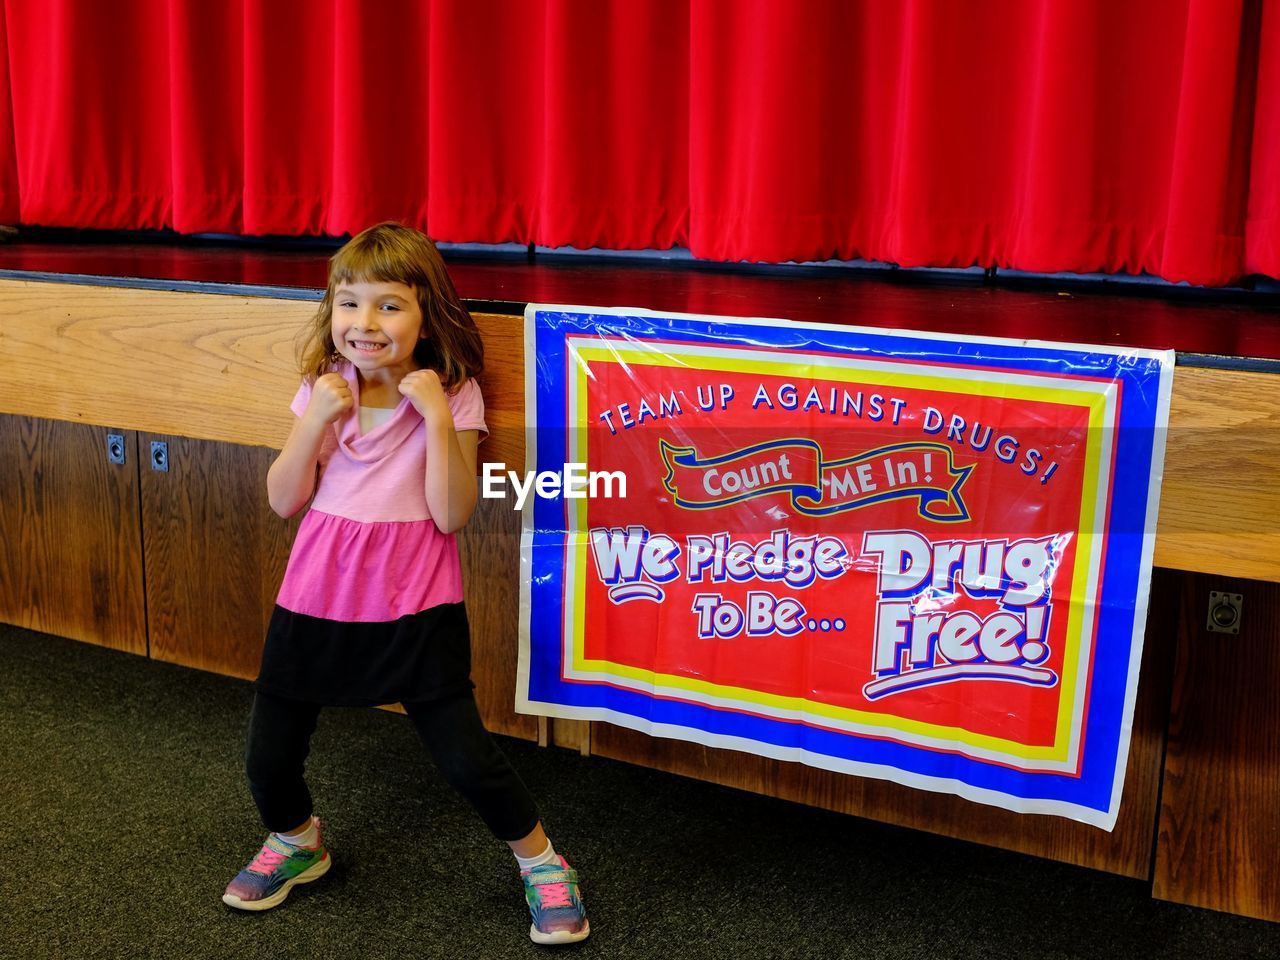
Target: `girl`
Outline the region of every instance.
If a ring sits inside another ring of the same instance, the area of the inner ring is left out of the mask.
[[[538,943],[573,943],[590,933],[575,873],[549,843],[528,790],[483,727],[471,690],[469,636],[455,536],[475,508],[477,444],[485,428],[481,393],[474,379],[482,367],[482,346],[474,321],[461,303],[432,241],[399,223],[382,223],[357,235],[331,258],[327,291],[304,337],[303,381],[291,406],[298,419],[268,475],[268,497],[275,512],[289,518],[315,496],[298,532],[268,629],[250,720],[246,762],[250,789],[270,835],[256,857],[227,887],[223,902],[243,910],[266,910],[282,902],[293,885],[319,879],[331,867],[302,771],[321,706],[401,703],[447,780],[469,800],[496,836],[509,844],[519,864],[532,917],[530,936]]]

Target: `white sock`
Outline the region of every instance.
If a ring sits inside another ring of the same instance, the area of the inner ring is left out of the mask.
[[[546,849],[540,854],[527,858],[516,855],[519,867],[523,871],[539,866],[549,864],[558,864],[558,857],[549,839]]]
[[[282,832],[276,832],[276,836],[288,843],[295,846],[308,847],[315,847],[319,839],[314,816],[304,829],[296,833],[291,834]]]

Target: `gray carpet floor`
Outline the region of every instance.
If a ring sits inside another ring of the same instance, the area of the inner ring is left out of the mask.
[[[218,899],[227,881],[254,854],[263,837],[240,764],[252,692],[250,684],[11,627],[0,626],[0,958],[327,958],[526,957],[559,953],[581,958],[947,958],[1280,957],[1280,925],[1153,901],[1148,884],[790,804],[611,761],[499,738],[539,801],[551,836],[581,871],[594,934],[583,945],[539,948],[527,939],[528,918],[513,859],[435,773],[404,717],[375,710],[327,709],[315,737],[307,774],[335,864],[323,881],[295,889],[282,907],[259,915],[231,911]]]

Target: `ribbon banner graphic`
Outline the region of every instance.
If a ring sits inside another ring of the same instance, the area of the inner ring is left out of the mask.
[[[530,306],[526,314],[527,470],[566,478],[554,494],[527,500],[522,541],[522,618],[517,710],[549,716],[606,721],[641,731],[949,793],[1016,811],[1058,814],[1112,830],[1124,777],[1145,620],[1173,365],[1172,352],[957,337],[875,329],[583,308]],[[625,497],[593,480],[625,478]]]

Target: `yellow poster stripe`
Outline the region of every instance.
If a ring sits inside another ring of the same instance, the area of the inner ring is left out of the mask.
[[[865,370],[803,362],[784,356],[728,357],[720,353],[702,354],[682,343],[682,355],[667,355],[668,344],[644,350],[631,343],[616,343],[608,347],[575,344],[574,397],[579,406],[565,413],[574,443],[573,460],[589,464],[587,440],[591,423],[585,401],[591,363],[599,362],[694,371],[745,373],[826,380],[879,388],[887,386],[971,396],[993,397],[1088,408],[1089,414],[1083,493],[1077,531],[1076,558],[1068,604],[1068,619],[1054,743],[1045,747],[979,734],[960,727],[928,723],[890,715],[835,706],[798,697],[777,695],[600,660],[588,660],[584,653],[585,627],[584,614],[589,541],[572,533],[589,529],[586,499],[569,502],[573,592],[572,655],[568,670],[607,674],[629,682],[680,690],[692,694],[730,699],[776,711],[798,712],[868,728],[869,735],[907,734],[922,739],[952,743],[1027,761],[1065,763],[1071,750],[1072,710],[1080,679],[1078,667],[1088,611],[1083,609],[1085,579],[1099,534],[1094,533],[1099,490],[1104,478],[1098,475],[1108,382],[1099,384],[1100,392],[1005,382],[988,382],[964,377],[965,368],[957,367],[953,378],[911,371]],[[680,360],[689,354],[697,355],[697,367]],[[1014,376],[1036,377],[1018,370]]]

